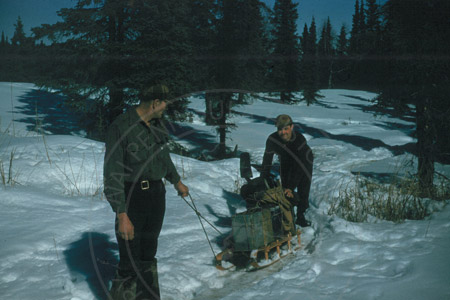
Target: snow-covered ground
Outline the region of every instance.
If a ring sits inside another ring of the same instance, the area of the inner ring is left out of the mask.
[[[253,163],[261,163],[266,138],[274,130],[273,119],[280,113],[289,113],[305,135],[316,156],[308,217],[314,224],[302,232],[302,249],[271,267],[255,272],[238,271],[222,273],[213,266],[213,255],[197,217],[171,186],[167,186],[167,212],[157,252],[162,299],[284,299],[450,299],[450,208],[445,202],[434,205],[435,211],[428,219],[397,224],[376,219],[368,223],[352,223],[326,213],[339,188],[357,172],[375,175],[396,172],[404,162],[413,160],[410,153],[414,123],[406,118],[400,119],[384,114],[376,116],[368,109],[374,94],[362,91],[338,90],[322,90],[324,97],[317,105],[284,105],[254,97],[252,105],[235,107],[231,123],[238,125],[229,135],[228,145],[251,153]],[[105,293],[117,262],[117,247],[113,231],[114,215],[101,193],[104,144],[83,137],[83,132],[57,103],[61,96],[38,91],[32,84],[0,83],[0,165],[7,183],[0,183],[0,204],[3,212],[0,221],[0,299],[106,299]],[[220,252],[224,240],[231,232],[231,214],[245,210],[245,205],[235,191],[244,182],[239,177],[239,160],[235,158],[212,162],[203,162],[173,154],[173,159],[201,213],[220,230],[222,235],[207,227],[215,253]],[[187,147],[201,147],[201,143],[218,142],[215,129],[205,125],[200,114],[205,111],[202,97],[192,97],[190,107],[194,113],[192,123],[178,124],[186,129],[180,137],[175,137]],[[450,176],[450,166],[436,165],[439,171]]]

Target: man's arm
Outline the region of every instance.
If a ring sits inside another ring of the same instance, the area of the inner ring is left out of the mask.
[[[125,191],[125,174],[124,151],[121,139],[120,129],[113,124],[108,130],[105,143],[106,147],[104,163],[104,188],[106,197],[116,215],[118,223],[118,235],[125,240],[134,240],[134,227],[126,212]]]
[[[104,192],[107,200],[110,204],[114,212],[121,213],[126,211],[125,194],[124,187],[125,183],[124,156],[124,151],[121,140],[120,131],[118,127],[114,125],[112,125],[107,132],[105,144],[106,148],[104,162]]]
[[[273,148],[273,140],[272,142],[271,137],[270,135],[266,142],[266,145],[263,157],[262,166],[261,177],[267,177],[270,175],[270,171],[271,171],[274,154],[275,153]]]
[[[169,181],[174,184],[174,188],[177,190],[178,194],[182,197],[187,197],[189,194],[189,188],[185,185],[182,183],[181,178],[176,169],[175,165],[174,165],[169,152],[166,148],[165,150],[165,154],[163,159],[165,160],[167,167],[167,173],[165,177]]]

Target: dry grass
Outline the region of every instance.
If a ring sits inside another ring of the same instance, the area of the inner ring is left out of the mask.
[[[351,222],[367,222],[371,216],[380,219],[396,222],[401,222],[407,219],[418,220],[423,219],[431,213],[429,207],[432,200],[429,198],[423,198],[423,194],[419,187],[417,179],[413,175],[407,178],[394,176],[389,183],[380,183],[363,177],[358,175],[350,182],[346,184],[339,189],[339,195],[334,200],[328,212],[329,215],[337,215]],[[439,179],[433,190],[433,200],[441,200],[450,198],[450,192],[448,182]]]

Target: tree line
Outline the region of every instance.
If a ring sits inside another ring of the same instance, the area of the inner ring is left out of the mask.
[[[356,0],[351,27],[333,28],[329,17],[323,24],[317,24],[315,19],[304,25],[301,34],[297,29],[299,4],[291,0],[277,0],[272,8],[257,0],[78,0],[73,8],[63,8],[57,13],[63,20],[55,24],[45,24],[32,29],[32,36],[25,37],[20,17],[17,21],[13,38],[9,42],[3,33],[0,46],[1,81],[31,81],[42,87],[62,91],[71,106],[84,114],[91,133],[102,132],[125,107],[137,101],[139,90],[145,85],[158,82],[168,85],[175,100],[169,113],[175,118],[186,119],[186,94],[205,90],[205,119],[208,124],[217,126],[220,139],[219,155],[226,155],[226,133],[232,125],[226,122],[233,106],[244,103],[249,92],[265,92],[276,93],[282,103],[295,103],[301,101],[311,104],[320,100],[320,88],[346,88],[371,90],[381,95],[373,101],[376,109],[387,109],[401,115],[409,114],[416,119],[417,155],[419,159],[419,173],[425,187],[432,182],[434,160],[450,162],[449,130],[449,88],[450,18],[450,2],[445,0],[387,0],[383,6],[376,0]]]

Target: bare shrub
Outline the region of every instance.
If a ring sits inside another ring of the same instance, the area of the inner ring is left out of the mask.
[[[424,218],[430,214],[428,207],[431,200],[427,198],[421,198],[421,193],[418,182],[414,176],[408,178],[393,176],[389,183],[381,183],[356,175],[354,179],[340,188],[338,196],[334,200],[328,211],[328,215],[337,215],[351,222],[367,222],[370,216],[385,220],[396,222],[401,222],[407,219],[419,220]],[[446,193],[449,195],[448,190],[445,192],[439,185],[434,188],[438,194],[442,195]]]

